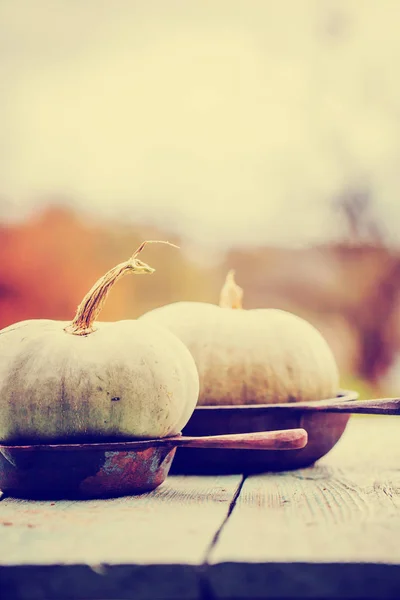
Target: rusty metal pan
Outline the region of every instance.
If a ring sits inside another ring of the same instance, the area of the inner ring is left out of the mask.
[[[251,453],[238,449],[208,449],[201,452],[194,448],[182,448],[177,451],[172,472],[185,474],[250,473],[296,469],[310,466],[330,451],[340,439],[352,413],[396,415],[400,414],[400,400],[392,398],[359,401],[356,391],[342,391],[336,398],[310,403],[302,403],[255,405],[198,406],[183,431],[184,435],[196,436],[240,433],[297,428],[304,428],[308,434],[307,446],[289,453],[267,452],[260,450]]]
[[[297,428],[293,430],[286,430],[228,435],[194,437],[178,435],[174,437],[135,441],[70,444],[0,445],[0,490],[11,496],[30,498],[95,498],[137,494],[149,491],[162,484],[169,472],[177,446],[196,448],[200,453],[212,448],[216,449],[227,448],[250,452],[268,452],[295,451],[307,444],[307,433],[302,429]]]

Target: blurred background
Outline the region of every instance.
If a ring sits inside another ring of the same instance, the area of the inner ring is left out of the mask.
[[[358,389],[362,396],[400,394],[400,123],[400,3],[396,0],[121,0],[102,2],[97,0],[1,0],[0,5],[0,328],[27,318],[71,319],[80,300],[100,275],[129,256],[143,239],[165,239],[179,244],[182,250],[150,245],[142,258],[157,270],[153,277],[127,278],[115,287],[101,316],[105,320],[135,317],[154,307],[180,300],[217,302],[227,269],[235,268],[237,281],[244,289],[244,307],[277,307],[293,311],[316,325],[332,346],[342,374],[342,385]]]

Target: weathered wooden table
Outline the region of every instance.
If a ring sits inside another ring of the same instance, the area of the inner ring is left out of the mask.
[[[190,477],[170,476],[158,490],[142,496],[99,501],[24,501],[4,497],[0,503],[0,600],[125,599],[289,598],[400,598],[400,420],[395,417],[353,417],[340,443],[314,467],[293,472],[252,476]]]

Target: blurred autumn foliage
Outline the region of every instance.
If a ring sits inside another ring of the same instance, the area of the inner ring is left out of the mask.
[[[24,222],[0,227],[0,328],[29,318],[72,319],[79,302],[98,277],[118,263],[128,258],[143,239],[166,239],[181,246],[181,250],[157,245],[146,247],[142,258],[156,269],[156,274],[146,277],[127,277],[113,289],[102,313],[102,320],[133,318],[157,306],[181,300],[217,302],[226,272],[231,268],[236,269],[236,279],[244,290],[244,304],[245,308],[274,307],[289,310],[307,319],[320,329],[332,347],[344,377],[356,377],[376,390],[396,386],[397,355],[400,344],[400,257],[397,252],[386,247],[376,229],[368,230],[368,236],[354,229],[356,221],[351,215],[355,204],[361,215],[363,202],[353,195],[342,199],[341,211],[346,217],[350,235],[339,243],[298,250],[272,247],[230,248],[219,263],[205,265],[190,258],[177,234],[149,226],[84,220],[83,216],[66,207],[54,205]]]
[[[32,318],[45,318],[66,320],[72,318],[80,301],[96,280],[110,268],[127,259],[144,239],[168,240],[181,246],[179,236],[151,227],[91,221],[85,222],[81,216],[62,206],[52,206],[31,219],[12,226],[0,226],[0,328],[20,320]],[[165,303],[183,299],[212,300],[213,279],[208,270],[190,262],[185,256],[185,251],[161,245],[148,245],[143,254],[143,259],[156,269],[156,275],[139,278],[127,276],[124,281],[115,286],[102,312],[102,320],[113,320],[125,318],[135,318],[145,311]]]

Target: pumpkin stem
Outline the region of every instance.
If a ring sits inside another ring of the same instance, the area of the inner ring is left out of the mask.
[[[151,274],[156,270],[151,267],[137,258],[147,244],[152,243],[164,243],[179,249],[179,247],[167,241],[155,240],[149,240],[143,242],[128,260],[115,266],[99,279],[85,296],[79,306],[72,322],[64,328],[64,331],[70,334],[82,336],[95,332],[94,324],[113,285],[123,276],[128,273],[135,274]]]
[[[224,284],[221,291],[220,298],[219,306],[223,308],[242,309],[243,289],[236,284],[234,277],[235,272],[232,268],[228,273]]]

